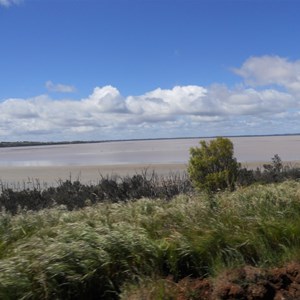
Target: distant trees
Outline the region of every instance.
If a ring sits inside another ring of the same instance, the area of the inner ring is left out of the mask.
[[[210,192],[227,189],[233,190],[236,182],[240,165],[234,157],[234,152],[233,143],[227,138],[218,137],[208,143],[205,141],[199,141],[201,147],[192,147],[190,150],[190,158],[188,168],[189,175],[195,187],[199,189],[203,189]]]

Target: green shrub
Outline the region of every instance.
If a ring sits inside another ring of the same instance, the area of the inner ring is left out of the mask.
[[[227,189],[233,190],[234,188],[238,173],[239,168],[239,164],[233,156],[233,143],[227,138],[219,137],[209,143],[209,144],[204,141],[200,141],[201,147],[192,147],[190,150],[190,157],[188,170],[191,180],[198,189],[204,189],[210,192]]]

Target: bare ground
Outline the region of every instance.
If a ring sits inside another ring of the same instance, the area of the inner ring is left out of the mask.
[[[225,300],[242,299],[249,300],[295,300],[300,299],[300,263],[293,262],[281,268],[265,269],[257,268],[249,266],[224,272],[215,279],[195,279],[185,278],[176,284],[176,299],[179,300],[218,300],[216,299]]]

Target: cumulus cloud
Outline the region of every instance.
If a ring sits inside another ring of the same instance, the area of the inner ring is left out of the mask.
[[[126,99],[126,104],[130,112],[137,114],[152,115],[164,115],[189,114],[201,110],[205,110],[205,96],[207,92],[205,88],[198,86],[176,86],[172,89],[164,90],[160,88],[137,97],[131,96]]]
[[[96,87],[93,92],[88,98],[83,100],[83,103],[86,108],[89,109],[93,108],[93,114],[96,110],[96,112],[125,112],[126,110],[126,106],[124,100],[124,98],[122,97],[117,89],[111,86],[107,86],[100,88],[101,87]]]
[[[0,0],[0,6],[8,7],[12,5],[19,4],[23,1],[21,0]]]
[[[53,92],[68,93],[72,93],[76,91],[76,88],[74,86],[62,84],[58,83],[59,84],[55,84],[51,81],[47,81],[45,84],[45,88],[46,87],[48,91]]]
[[[300,93],[300,60],[295,61],[291,61],[286,58],[284,58],[277,56],[264,56],[260,57],[252,57],[246,60],[243,64],[240,69],[234,69],[235,73],[241,76],[245,79],[246,83],[253,86],[257,86],[276,85],[281,86],[293,92]]]
[[[89,96],[78,100],[54,99],[46,95],[24,99],[11,98],[0,102],[0,139],[31,139],[56,140],[79,139],[108,139],[174,136],[252,134],[297,132],[299,127],[300,106],[297,86],[299,77],[299,61],[292,62],[280,57],[265,56],[249,58],[240,68],[234,70],[246,81],[235,88],[230,88],[225,85],[215,84],[207,87],[194,85],[176,86],[171,89],[163,89],[159,88],[140,95],[123,96],[117,88],[112,86],[95,87]]]

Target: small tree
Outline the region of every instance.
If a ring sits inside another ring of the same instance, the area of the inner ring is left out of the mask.
[[[227,189],[233,190],[235,185],[240,165],[233,156],[234,153],[233,144],[228,138],[219,137],[209,143],[205,141],[199,141],[201,147],[192,147],[190,150],[190,158],[188,168],[188,172],[192,181],[196,188],[204,189],[210,192]]]
[[[265,170],[265,171],[275,173],[279,173],[283,171],[283,164],[281,159],[278,154],[275,154],[273,158],[271,160],[271,164],[264,164],[263,166]]]
[[[275,154],[273,158],[271,159],[271,163],[269,164],[264,164],[263,166],[264,170],[263,174],[265,179],[269,182],[278,182],[282,180],[283,178],[282,174],[283,176],[284,167],[281,159],[278,154]]]

